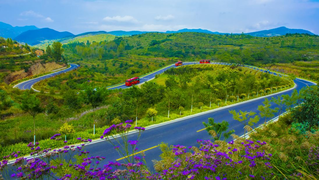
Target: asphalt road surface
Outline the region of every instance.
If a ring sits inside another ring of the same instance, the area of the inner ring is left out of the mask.
[[[38,82],[45,79],[61,74],[75,69],[80,66],[75,64],[70,64],[70,67],[61,71],[55,72],[51,74],[46,75],[29,80],[22,82],[14,86],[14,88],[19,88],[21,90],[31,89],[32,85],[33,85]]]

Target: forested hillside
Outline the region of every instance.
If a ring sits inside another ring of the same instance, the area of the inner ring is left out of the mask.
[[[0,57],[4,58],[4,56],[17,55],[27,53],[29,53],[31,50],[30,46],[27,44],[23,45],[18,43],[18,42],[13,40],[9,38],[7,39],[3,39],[5,38],[0,37]]]
[[[160,33],[149,33],[140,35],[136,35],[128,37],[117,37],[114,41],[108,42],[92,43],[88,44],[84,43],[73,43],[64,45],[66,57],[72,61],[76,61],[89,58],[99,60],[115,59],[119,57],[130,57],[131,55],[148,56],[170,58],[180,58],[185,61],[192,61],[202,59],[209,59],[213,60],[238,63],[251,64],[284,63],[296,61],[306,61],[318,58],[319,54],[319,37],[314,35],[298,34],[288,34],[284,36],[274,37],[255,37],[248,35],[219,35],[200,33],[192,33],[189,32],[185,33],[168,34]]]

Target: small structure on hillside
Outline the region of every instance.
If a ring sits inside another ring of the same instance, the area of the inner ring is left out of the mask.
[[[43,50],[36,50],[35,53],[37,56],[38,57],[42,56],[44,54]]]

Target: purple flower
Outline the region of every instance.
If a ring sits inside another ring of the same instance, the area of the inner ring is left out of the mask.
[[[133,120],[129,120],[125,121],[125,123],[129,124],[133,123]]]
[[[18,178],[23,177],[23,173],[21,172],[20,172],[16,174]]]
[[[88,139],[88,142],[92,142],[92,140],[90,139]]]
[[[83,138],[79,137],[78,136],[77,140],[81,140]]]
[[[143,127],[137,127],[133,128],[136,129],[140,131],[145,131],[145,128]]]
[[[112,130],[108,128],[107,130],[106,128],[103,134],[104,136],[108,135],[111,131]]]
[[[252,175],[248,175],[253,178],[256,176]]]
[[[128,143],[133,146],[137,144],[138,141],[136,140],[128,140]]]

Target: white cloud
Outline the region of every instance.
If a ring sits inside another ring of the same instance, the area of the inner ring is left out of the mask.
[[[49,17],[48,17],[44,19],[46,22],[55,22]]]
[[[161,20],[165,21],[172,20],[175,18],[173,15],[168,15],[166,16],[156,16],[155,19],[157,20]]]
[[[38,18],[46,22],[54,22],[54,20],[49,17],[46,17],[41,14],[35,12],[31,10],[29,11],[27,11],[20,13],[20,16],[29,17]]]
[[[139,22],[133,17],[131,16],[115,16],[111,17],[107,16],[108,17],[103,18],[103,21],[110,22],[126,22],[135,23]]]

